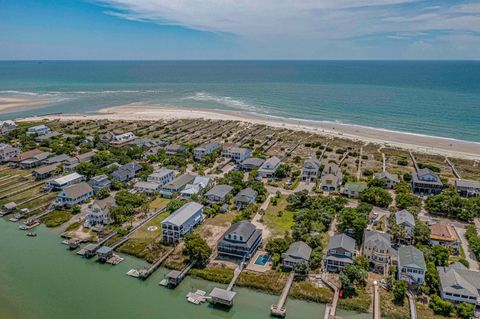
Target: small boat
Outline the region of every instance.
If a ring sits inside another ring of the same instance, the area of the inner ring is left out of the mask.
[[[189,297],[188,296],[187,301],[196,305],[199,305],[201,303],[200,300],[199,300],[195,298]]]
[[[36,237],[37,235],[37,234],[33,232],[31,232],[27,233],[27,236],[30,237]]]

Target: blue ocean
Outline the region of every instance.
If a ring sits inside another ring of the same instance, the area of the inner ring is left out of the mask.
[[[0,61],[0,97],[26,97],[48,99],[46,107],[15,110],[0,115],[0,119],[55,113],[88,113],[103,108],[134,103],[157,104],[166,106],[228,110],[245,112],[267,116],[337,122],[428,135],[480,142],[480,62],[468,61],[123,61]]]

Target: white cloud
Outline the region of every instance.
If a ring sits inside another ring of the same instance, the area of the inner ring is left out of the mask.
[[[465,34],[480,33],[480,3],[476,0],[455,1],[449,4],[444,1],[406,0],[90,0],[109,8],[105,13],[125,19],[171,25],[178,25],[188,28],[211,32],[232,34],[248,41],[267,44],[285,42],[285,48],[290,43],[332,41],[347,43],[355,39],[364,37],[381,36],[392,39],[405,39],[423,36],[438,37],[435,33]],[[417,49],[425,45],[419,38],[410,43]]]

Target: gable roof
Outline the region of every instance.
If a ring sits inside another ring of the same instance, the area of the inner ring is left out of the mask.
[[[365,246],[374,247],[377,249],[382,249],[384,250],[391,249],[391,242],[390,237],[388,234],[372,230],[365,230],[364,233],[364,240],[363,245]]]
[[[164,223],[170,223],[177,226],[181,226],[182,225],[190,218],[200,210],[203,209],[204,206],[198,203],[194,202],[189,202],[184,205],[180,208],[178,209],[162,221],[162,225]]]
[[[457,234],[452,225],[448,224],[440,223],[439,224],[435,224],[430,226],[431,233],[430,237],[432,240],[443,241],[455,242],[459,240],[458,239]]]
[[[476,189],[480,189],[480,181],[469,180],[459,179],[460,180],[455,180],[455,186],[457,187],[472,188]]]
[[[178,189],[184,186],[189,183],[190,183],[194,180],[195,176],[186,173],[177,177],[162,187],[165,189]]]
[[[230,234],[236,233],[239,237],[237,238],[242,238],[241,240],[239,239],[238,241],[247,243],[248,244],[253,244],[257,236],[252,237],[252,236],[257,230],[255,226],[251,223],[247,221],[243,220],[236,223],[232,224],[222,236],[222,240],[226,240],[228,241],[230,240],[226,237]]]
[[[258,194],[258,192],[249,187],[240,191],[235,197],[234,200],[237,201],[244,201],[246,202],[251,200],[251,199],[255,200]]]
[[[92,203],[95,204],[101,209],[104,210],[108,208],[109,208],[115,204],[115,199],[111,196],[109,196],[105,198],[100,200],[96,200]]]
[[[387,171],[382,171],[382,172],[374,174],[374,178],[379,179],[386,179],[395,182],[399,183],[399,179],[397,175],[395,174],[390,173]]]
[[[86,194],[90,192],[93,192],[93,190],[86,182],[83,182],[69,186],[62,191],[69,198],[77,198]]]
[[[244,160],[241,164],[244,165],[248,165],[258,167],[260,167],[265,161],[264,159],[252,157],[253,158],[248,158]]]
[[[345,184],[344,189],[348,191],[363,192],[368,187],[366,183],[356,182],[350,182]]]
[[[405,223],[412,226],[415,226],[415,221],[414,217],[408,210],[404,209],[400,211],[395,213],[395,220],[397,225],[400,225]]]
[[[303,166],[304,168],[308,168],[319,169],[321,165],[320,161],[316,158],[309,158],[304,161],[304,165]]]
[[[415,266],[422,269],[426,269],[426,266],[424,258],[423,252],[413,246],[403,246],[405,247],[400,247],[398,250],[398,261],[399,265],[405,266],[412,265],[410,266]]]
[[[328,246],[328,250],[333,249],[341,248],[345,249],[345,250],[353,253],[355,250],[355,240],[352,238],[344,234],[339,234],[330,238],[330,240]]]
[[[284,254],[285,255],[289,257],[300,258],[309,261],[311,256],[312,248],[302,241],[298,241],[291,244],[288,249]]]
[[[229,185],[224,184],[220,184],[215,186],[206,193],[205,196],[216,196],[222,198],[223,198],[229,194],[233,189],[233,187]]]
[[[278,157],[274,156],[269,158],[261,165],[260,169],[273,169],[277,167],[281,162],[281,161]]]
[[[436,267],[439,274],[441,284],[441,288],[443,292],[447,292],[455,294],[474,296],[478,299],[480,296],[479,292],[480,290],[480,272],[467,269],[465,266],[457,262],[447,267]]]

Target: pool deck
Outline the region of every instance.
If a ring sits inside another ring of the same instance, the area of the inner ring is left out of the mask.
[[[250,260],[247,266],[246,265],[246,270],[262,273],[269,271],[271,268],[271,260],[269,260],[265,266],[255,264],[256,261],[259,256],[264,255],[268,255],[268,253],[264,251],[258,250],[255,254]]]

